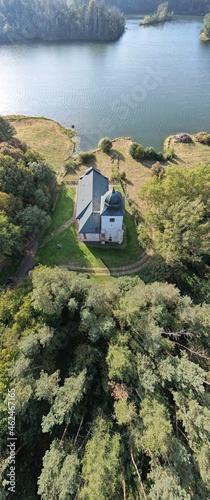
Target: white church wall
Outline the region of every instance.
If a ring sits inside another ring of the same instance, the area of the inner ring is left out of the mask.
[[[91,241],[100,241],[100,234],[94,233],[81,233],[81,237],[82,241],[86,242]]]
[[[123,223],[123,216],[102,216],[101,219],[101,233],[105,233],[105,241],[119,242],[119,239],[121,239],[121,234],[123,235],[122,227]]]

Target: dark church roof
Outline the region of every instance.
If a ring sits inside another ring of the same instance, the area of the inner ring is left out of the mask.
[[[108,189],[108,178],[102,175],[100,171],[94,167],[90,167],[85,173],[79,180],[77,197],[77,201],[76,218],[79,219],[79,233],[100,233],[101,229],[101,218],[100,214],[101,198]]]
[[[125,214],[124,198],[119,191],[115,191],[114,187],[113,189],[107,192],[104,197],[102,209],[101,214],[104,216],[124,216]]]

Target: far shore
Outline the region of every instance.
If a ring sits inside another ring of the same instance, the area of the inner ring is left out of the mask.
[[[165,18],[163,19],[150,21],[145,23],[144,21],[140,21],[139,24],[141,26],[150,26],[156,24],[164,23],[170,21],[172,21],[172,17],[168,18]]]

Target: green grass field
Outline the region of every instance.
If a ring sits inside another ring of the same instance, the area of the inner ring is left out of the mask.
[[[51,215],[52,221],[50,225],[47,229],[44,235],[44,238],[55,230],[73,216],[74,208],[75,192],[76,192],[75,188],[71,187],[67,185],[63,184],[60,188],[58,199],[53,213],[49,214]]]
[[[48,265],[52,266],[57,265],[63,265],[71,263],[79,267],[102,267],[100,268],[126,266],[137,260],[141,254],[141,250],[138,243],[134,223],[130,214],[127,212],[124,220],[126,229],[125,239],[122,245],[117,245],[91,246],[86,245],[78,240],[75,224],[65,230],[56,236],[49,242],[40,248],[36,257],[36,261],[44,265]],[[58,243],[62,245],[61,249],[56,248]]]

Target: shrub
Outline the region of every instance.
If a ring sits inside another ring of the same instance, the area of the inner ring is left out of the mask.
[[[99,141],[98,146],[104,153],[109,153],[111,149],[112,145],[112,141],[107,137],[103,138]]]
[[[193,141],[189,134],[185,133],[180,133],[175,136],[174,142],[177,143],[181,142],[182,143],[192,143]]]
[[[121,174],[120,172],[120,179],[123,181],[127,180],[126,179],[126,173],[124,170]]]
[[[95,157],[94,153],[93,153],[89,151],[81,153],[79,155],[79,160],[81,163],[86,164],[90,162],[91,161],[95,160],[96,157]]]
[[[172,146],[171,148],[167,148],[165,151],[164,155],[166,159],[167,160],[172,159],[174,156],[174,149]]]
[[[78,165],[78,160],[74,160],[73,159],[69,160],[64,166],[65,170],[66,173],[70,173],[75,171],[77,169]]]
[[[157,160],[162,161],[166,161],[166,156],[161,152],[156,153],[157,155]]]
[[[119,181],[120,174],[119,173],[119,172],[117,168],[113,168],[111,172],[111,179],[110,177],[111,182]]]
[[[196,140],[200,143],[207,145],[210,145],[210,134],[207,132],[201,132],[196,135]]]
[[[142,145],[136,142],[133,142],[130,147],[129,149],[129,153],[134,159],[139,160],[143,158],[144,158],[144,149]]]
[[[159,154],[157,153],[156,152],[153,147],[147,147],[144,152],[144,158],[150,160],[158,160],[159,158]]]
[[[164,167],[158,162],[157,162],[152,165],[151,170],[153,176],[157,176],[160,179],[162,179],[164,175]]]

